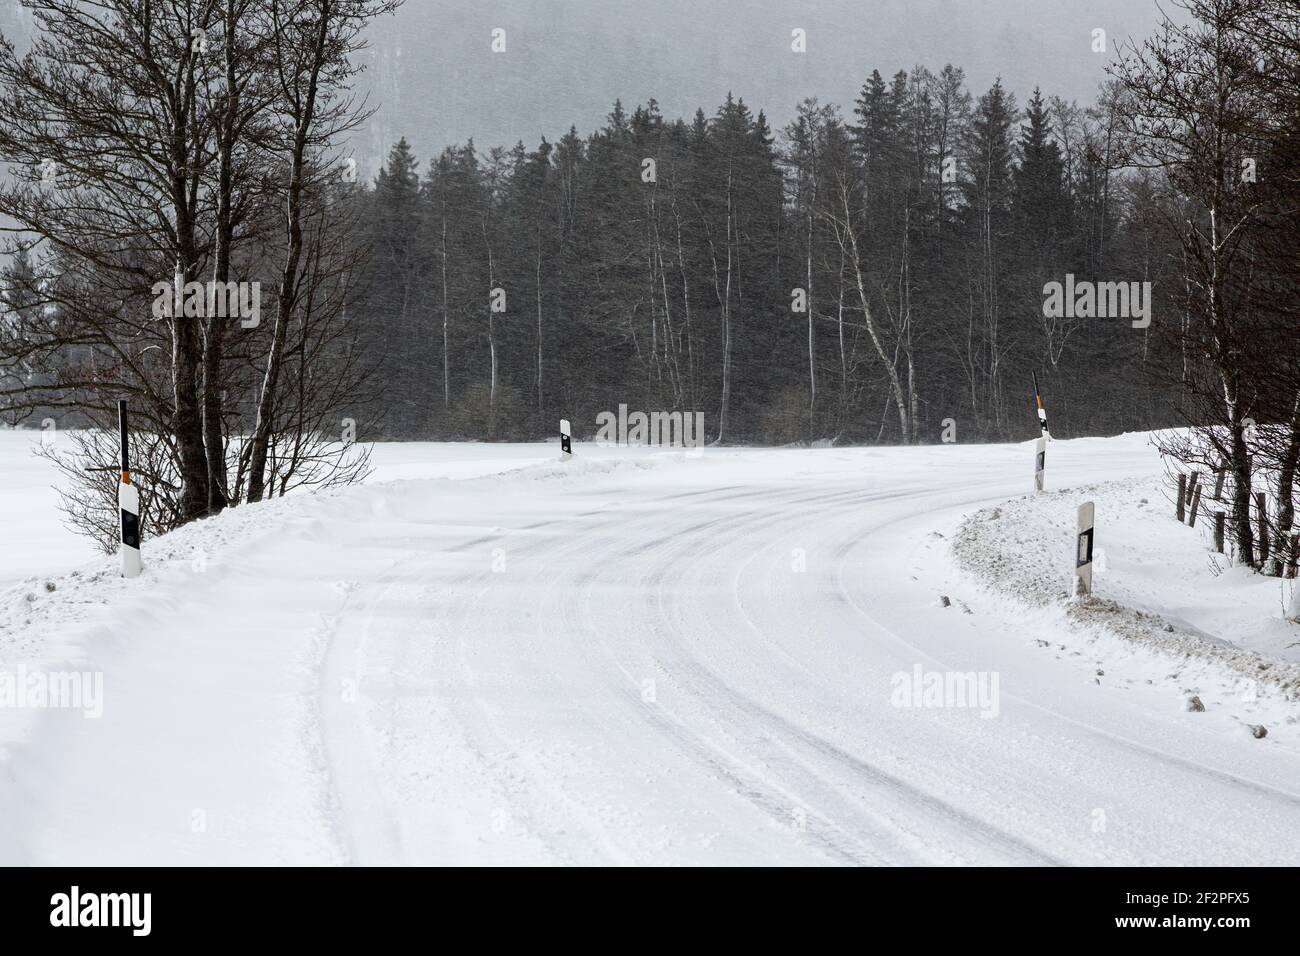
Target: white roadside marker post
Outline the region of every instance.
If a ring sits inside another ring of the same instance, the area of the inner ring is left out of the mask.
[[[1045,457],[1047,441],[1051,438],[1048,428],[1047,418],[1036,376],[1036,370],[1032,373],[1037,412],[1041,433],[1035,444],[1035,493],[1042,493],[1044,489],[1045,469]]]
[[[1093,502],[1085,502],[1078,507],[1077,518],[1078,535],[1076,549],[1075,596],[1088,597],[1092,592],[1092,573],[1095,506]]]
[[[131,578],[138,576],[142,570],[139,497],[137,487],[131,482],[129,458],[127,404],[125,400],[118,401],[121,456],[121,478],[118,490],[120,516],[122,571],[124,577]]]
[[[1038,417],[1043,438],[1050,438],[1048,427],[1046,412],[1042,401],[1036,377],[1036,372],[1032,372],[1033,378]]]
[[[1046,444],[1047,441],[1045,437],[1039,437],[1035,443],[1035,493],[1042,493],[1044,489]]]
[[[567,461],[572,458],[571,439],[571,428],[569,420],[563,418],[560,423],[560,440],[562,456],[561,461]]]

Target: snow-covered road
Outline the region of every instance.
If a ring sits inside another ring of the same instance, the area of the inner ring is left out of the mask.
[[[1293,735],[1254,740],[1228,713],[1186,714],[1176,684],[1148,680],[1149,670],[1041,648],[1079,646],[1057,614],[1024,609],[983,589],[955,568],[948,544],[963,514],[1027,491],[1033,466],[1029,445],[836,450],[707,450],[701,457],[607,450],[485,478],[396,481],[240,510],[159,541],[143,579],[59,580],[60,605],[38,595],[26,637],[0,636],[0,653],[104,673],[104,715],[0,712],[0,863],[34,863],[1119,864],[1295,864],[1300,862],[1300,754]],[[1054,443],[1048,486],[1156,474],[1160,464],[1141,438]],[[900,706],[898,675],[973,673],[992,698],[944,706]]]

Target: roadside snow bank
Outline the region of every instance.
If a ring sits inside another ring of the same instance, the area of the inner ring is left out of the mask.
[[[95,623],[107,608],[145,598],[155,601],[182,594],[199,583],[219,579],[224,568],[240,565],[244,558],[287,536],[322,543],[329,542],[338,523],[366,513],[376,518],[398,520],[424,515],[429,501],[445,494],[451,487],[468,483],[506,496],[517,493],[521,482],[552,482],[643,471],[682,456],[665,454],[628,459],[579,459],[509,466],[504,470],[463,479],[441,478],[397,479],[389,482],[319,490],[226,510],[220,517],[199,520],[156,538],[145,528],[143,575],[129,582],[121,577],[119,556],[101,556],[64,574],[39,574],[0,588],[0,668],[17,660],[48,663],[82,656],[75,648],[81,633],[73,635],[69,629]]]
[[[1175,520],[1170,495],[1158,479],[1145,477],[1052,491],[1039,496],[1023,496],[971,514],[961,524],[952,546],[958,566],[986,586],[1009,594],[1027,606],[1059,611],[1071,628],[1092,644],[1117,639],[1129,647],[1110,647],[1110,654],[1131,657],[1133,648],[1153,653],[1163,665],[1148,669],[1153,679],[1174,680],[1185,693],[1251,704],[1266,697],[1283,706],[1288,722],[1294,722],[1300,694],[1300,628],[1283,620],[1282,609],[1290,584],[1258,575],[1247,568],[1234,568],[1211,550],[1212,522],[1202,520],[1194,530]],[[1071,601],[1077,506],[1086,501],[1095,501],[1094,595],[1088,602]]]
[[[329,864],[356,861],[357,843],[339,794],[352,792],[349,774],[368,777],[368,754],[352,755],[352,737],[331,735],[327,723],[350,725],[338,702],[366,665],[355,633],[370,634],[374,607],[400,584],[399,574],[453,577],[493,558],[487,548],[513,528],[522,539],[541,525],[561,523],[585,487],[621,487],[653,465],[648,461],[575,463],[572,469],[544,463],[486,477],[408,480],[305,493],[238,508],[144,541],[144,574],[131,580],[121,579],[116,555],[100,557],[64,574],[41,574],[0,590],[0,861],[15,864]],[[444,596],[416,582],[401,613],[436,620],[447,611]],[[540,498],[555,517],[524,527]]]

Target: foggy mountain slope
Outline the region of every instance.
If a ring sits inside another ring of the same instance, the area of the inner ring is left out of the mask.
[[[33,22],[30,14],[21,4],[18,0],[0,0],[0,33],[12,41],[21,49],[25,48],[30,41],[33,29]]]
[[[396,15],[375,23],[367,72],[357,84],[377,110],[355,143],[362,166],[373,173],[393,142],[404,134],[422,159],[447,144],[473,139],[481,147],[554,139],[574,124],[581,132],[598,124],[618,97],[628,108],[656,97],[666,116],[690,116],[698,106],[710,112],[730,90],[767,114],[775,129],[787,123],[800,99],[814,95],[824,102],[851,103],[873,68],[885,75],[922,63],[936,69],[949,62],[964,68],[972,88],[986,89],[1000,73],[1006,86],[1023,97],[1036,85],[1068,99],[1091,100],[1119,40],[1147,35],[1160,16],[1155,5],[1116,0],[1083,3],[1060,0],[836,0],[794,4],[777,0],[715,0],[706,5],[688,0],[503,0],[466,5],[444,0],[408,0]],[[808,53],[791,52],[791,29],[807,30]],[[491,30],[506,29],[506,53],[491,52]],[[1094,28],[1106,29],[1107,54],[1091,52]]]
[[[1000,74],[1008,88],[1024,96],[1038,83],[1048,92],[1085,102],[1092,98],[1117,40],[1146,35],[1159,17],[1155,6],[1115,0],[1084,4],[1061,0],[883,0],[867,5],[850,0],[829,0],[793,5],[775,0],[720,0],[704,5],[687,0],[496,0],[467,7],[449,0],[407,0],[397,13],[374,24],[357,91],[376,111],[354,140],[358,160],[369,174],[377,170],[392,143],[405,134],[419,157],[471,138],[481,147],[554,139],[573,125],[581,131],[597,126],[617,97],[628,107],[656,98],[666,116],[690,116],[698,106],[710,112],[731,90],[768,116],[775,129],[787,123],[800,99],[814,95],[824,102],[851,103],[872,68],[886,75],[922,62],[935,69],[949,62],[964,68],[972,88],[984,89]],[[30,43],[34,21],[18,0],[0,0],[0,32],[22,50]],[[808,53],[799,56],[790,51],[790,33],[797,26],[808,31]],[[1091,53],[1091,30],[1107,30],[1108,54]],[[507,53],[491,53],[491,30],[507,30]],[[1038,63],[1052,63],[1050,72],[1034,68]]]

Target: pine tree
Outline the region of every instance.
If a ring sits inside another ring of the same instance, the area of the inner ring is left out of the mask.
[[[1064,178],[1064,166],[1060,147],[1052,137],[1050,116],[1039,89],[1035,88],[1026,108],[1020,136],[1020,164],[1015,173],[1014,203],[1019,219],[1019,228],[1031,239],[1030,246],[1055,248],[1068,236],[1071,228],[1070,201]]]
[[[370,272],[371,298],[369,303],[374,320],[367,337],[382,352],[400,352],[403,358],[389,388],[388,426],[398,433],[424,433],[428,427],[428,393],[424,387],[433,356],[432,337],[422,318],[419,282],[428,271],[419,254],[417,242],[422,224],[418,162],[404,137],[390,151],[386,165],[377,173],[372,207],[371,236],[374,253]]]
[[[1017,113],[1014,97],[1003,89],[1000,79],[980,98],[971,120],[965,144],[965,164],[968,176],[964,183],[968,282],[978,310],[978,337],[973,337],[965,357],[975,378],[974,412],[996,436],[1005,435],[1006,409],[1001,367],[1008,345],[1004,340],[1005,295],[1008,275],[1014,252],[1010,219],[1014,172],[1012,127]]]
[[[1062,281],[1065,273],[1072,269],[1072,219],[1071,198],[1064,179],[1065,168],[1060,147],[1052,136],[1050,114],[1039,89],[1035,88],[1026,108],[1020,132],[1020,164],[1015,171],[1013,201],[1018,250],[1017,255],[1019,278],[1017,300],[1023,301],[1025,313],[1038,316],[1043,334],[1041,349],[1026,350],[1026,360],[1044,356],[1048,367],[1055,366],[1077,321],[1062,317],[1045,317],[1041,309],[1041,290],[1047,281]]]

